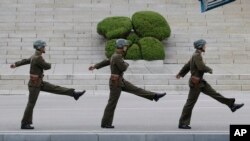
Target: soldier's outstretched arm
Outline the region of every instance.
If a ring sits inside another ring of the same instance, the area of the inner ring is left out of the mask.
[[[182,68],[178,74],[176,76],[177,79],[181,78],[179,77],[184,77],[190,70],[190,59]]]
[[[195,63],[199,71],[208,72],[208,73],[212,73],[212,69],[209,67],[204,64],[206,63],[204,63],[201,55],[197,55],[195,59],[194,58],[195,62]]]
[[[47,70],[51,68],[51,64],[46,62],[45,61],[42,56],[39,56],[36,61],[37,61],[37,64],[42,68],[45,70]],[[34,61],[35,61],[35,60],[34,59]]]
[[[11,69],[12,68],[18,67],[23,65],[30,64],[31,60],[31,58],[27,58],[29,59],[23,59],[20,61],[15,62],[15,63],[10,65]]]
[[[108,59],[104,59],[104,60],[96,64],[89,67],[89,70],[99,69],[107,66],[110,65],[110,60]]]

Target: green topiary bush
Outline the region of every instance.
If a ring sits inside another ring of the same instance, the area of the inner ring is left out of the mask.
[[[100,22],[99,22],[97,26],[97,30],[98,34],[103,35],[105,38],[109,39],[120,38],[124,38],[131,32],[132,28],[132,23],[130,19],[131,18],[126,17],[122,17],[116,16],[118,17],[110,17],[106,18]]]
[[[160,41],[170,36],[171,32],[170,27],[168,23],[163,16],[156,12],[150,11],[141,11],[133,14],[132,18],[132,22],[135,32],[141,37],[154,37],[160,40]]]
[[[165,57],[165,53],[163,44],[157,39],[152,37],[145,37],[139,40],[139,45],[141,48],[142,58],[145,60],[163,60]]]
[[[115,51],[116,47],[116,39],[123,38],[129,40],[131,46],[128,50],[127,54],[124,59],[139,60],[139,59],[150,60],[163,60],[165,57],[165,53],[163,45],[161,42],[164,38],[165,39],[170,36],[171,32],[169,25],[163,16],[156,12],[150,11],[141,11],[133,14],[132,21],[127,17],[118,16],[114,17],[109,17],[104,19],[98,23],[97,28],[97,32],[102,35],[108,40],[105,47],[105,51],[106,57],[110,58]]]
[[[134,44],[130,47],[129,48],[127,51],[127,55],[126,53],[125,59],[134,60],[138,60],[142,59],[141,54],[140,47],[136,44]]]
[[[110,58],[113,54],[115,52],[116,46],[116,39],[112,39],[112,40],[107,41],[105,48],[105,54],[107,58]]]
[[[133,32],[129,34],[127,38],[127,40],[131,41],[132,44],[137,44],[140,39],[140,37],[135,33]]]

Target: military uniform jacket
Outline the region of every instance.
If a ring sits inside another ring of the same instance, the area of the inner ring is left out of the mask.
[[[203,79],[203,77],[204,73],[211,72],[212,72],[212,69],[210,67],[206,66],[204,62],[200,51],[198,50],[196,50],[188,62],[184,65],[182,69],[180,70],[179,75],[183,77],[190,71],[191,72],[191,76],[195,76],[200,78],[201,80],[201,87],[202,85],[203,84],[207,82]],[[190,79],[189,83],[192,87],[192,83]]]
[[[110,59],[106,59],[99,63],[95,64],[95,68],[97,69],[110,65],[111,75],[113,74],[114,75],[119,75],[121,79],[119,79],[119,85],[122,85],[122,81],[124,72],[126,71],[129,65],[129,64],[124,61],[122,54],[114,53],[111,57]]]
[[[42,55],[42,52],[38,51],[36,51],[35,54],[30,57],[31,58],[20,60],[22,61],[15,62],[16,67],[22,66],[23,65],[30,64],[30,74],[33,75],[37,76],[41,79],[40,80],[36,80],[34,81],[39,81],[41,82],[36,82],[35,86],[40,86],[41,84],[42,79],[44,71],[45,70],[47,70],[51,68],[51,64],[46,62],[45,61],[41,55]],[[30,86],[32,86],[31,80],[29,83]]]
[[[20,60],[22,61],[15,62],[16,67],[22,66],[23,65],[30,64],[30,74],[41,76],[43,76],[44,70],[47,70],[51,68],[51,64],[46,62],[45,61],[41,55],[42,53],[40,51],[36,51],[35,54],[30,57],[31,58]]]

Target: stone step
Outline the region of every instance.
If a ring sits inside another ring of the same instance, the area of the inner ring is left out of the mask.
[[[29,0],[1,0],[0,5],[0,17],[1,21],[0,26],[0,63],[5,64],[9,63],[17,59],[20,59],[32,54],[34,50],[26,51],[32,48],[32,43],[34,40],[41,39],[46,41],[48,45],[48,61],[55,63],[73,63],[77,64],[86,63],[93,63],[95,59],[104,58],[104,51],[105,41],[101,36],[97,34],[96,27],[98,22],[107,17],[114,16],[126,16],[131,17],[133,13],[145,9],[158,12],[162,14],[170,24],[171,30],[171,35],[168,39],[164,41],[165,49],[167,54],[164,63],[171,63],[182,64],[189,56],[193,51],[192,45],[194,40],[201,38],[207,39],[208,45],[208,58],[207,62],[213,64],[222,64],[226,63],[235,64],[249,64],[250,55],[250,44],[249,13],[250,5],[248,0],[239,0],[229,4],[204,13],[200,13],[200,5],[199,1],[187,0],[189,1],[177,0],[139,0],[135,1],[129,0],[87,0],[83,1],[77,0],[39,0],[35,1]],[[179,54],[178,52],[185,52],[186,54]],[[233,54],[238,51],[242,52],[238,54]]]
[[[124,78],[134,84],[145,89],[154,90],[183,91],[189,89],[188,82],[189,76],[179,80],[176,80],[175,75],[171,74],[125,74]],[[66,74],[62,75],[46,75],[43,80],[51,83],[64,86],[71,87],[78,89],[99,90],[109,90],[109,79],[110,75],[108,74]],[[209,83],[217,90],[229,90],[246,91],[250,91],[250,74],[238,75],[231,75],[222,74],[218,75],[208,75],[204,77],[207,81]],[[29,75],[0,75],[0,90],[26,90],[29,79]]]
[[[182,64],[171,64],[165,65],[160,61],[134,61],[124,60],[130,64],[128,69],[124,75],[124,78],[134,84],[146,89],[155,90],[173,90],[171,91],[187,90],[189,89],[188,85],[188,81],[190,74],[180,80],[176,80],[175,76],[183,66]],[[45,72],[44,80],[55,84],[60,85],[77,88],[78,89],[101,90],[109,90],[109,85],[110,69],[108,66],[98,70],[90,71],[89,72],[88,67],[92,64],[52,64],[52,68]],[[221,90],[232,90],[245,91],[250,90],[250,65],[244,64],[222,64],[206,64],[213,69],[214,74],[207,74],[203,77],[216,89]],[[0,90],[26,90],[29,79],[29,65],[22,66],[15,69],[10,69],[8,64],[2,64],[0,67]]]

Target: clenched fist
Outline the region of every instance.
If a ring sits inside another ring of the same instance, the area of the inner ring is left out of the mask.
[[[94,66],[90,66],[89,69],[91,71],[95,69],[95,67]]]
[[[16,65],[15,64],[11,64],[10,67],[11,68],[16,68]]]

